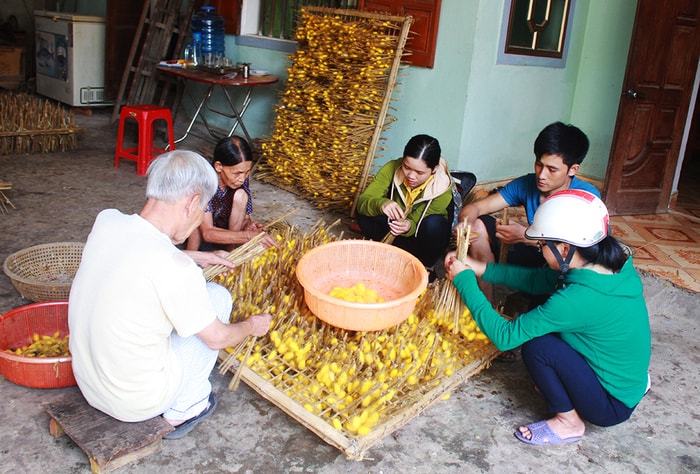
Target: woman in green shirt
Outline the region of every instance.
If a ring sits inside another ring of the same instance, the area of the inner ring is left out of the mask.
[[[651,352],[651,334],[641,281],[625,248],[608,233],[608,212],[602,201],[590,193],[580,190],[567,190],[554,194],[542,203],[526,233],[528,239],[537,240],[548,266],[543,268],[529,268],[480,262],[468,257],[466,262],[460,262],[452,251],[445,259],[446,270],[480,328],[501,351],[522,345],[523,361],[553,418],[517,428],[514,436],[527,444],[548,445],[579,441],[585,430],[584,420],[599,426],[612,426],[629,418],[649,387],[648,370]],[[535,294],[553,293],[544,304],[511,321],[504,318],[494,310],[477,285],[477,276],[488,282]]]
[[[434,279],[433,265],[442,258],[449,242],[454,211],[452,189],[452,180],[446,162],[441,156],[441,150],[438,140],[428,135],[423,134],[412,137],[404,148],[403,157],[389,162],[380,169],[372,181],[358,198],[356,218],[363,235],[371,240],[382,241],[389,233],[394,245],[407,251],[417,257],[431,272]]]

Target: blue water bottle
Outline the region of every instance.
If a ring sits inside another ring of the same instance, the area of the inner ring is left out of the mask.
[[[202,64],[206,67],[218,67],[225,55],[225,26],[223,17],[215,13],[215,7],[211,6],[202,6],[201,11],[192,17],[191,26],[193,35],[198,32],[201,33]]]

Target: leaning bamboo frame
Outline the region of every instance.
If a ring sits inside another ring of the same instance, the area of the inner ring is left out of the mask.
[[[305,112],[299,117],[280,112],[287,108],[283,98],[278,106],[277,124],[266,148],[263,143],[263,155],[269,158],[263,161],[256,176],[260,179],[297,194],[313,202],[319,207],[335,207],[336,210],[347,211],[354,215],[357,198],[366,186],[381,135],[391,121],[388,112],[401,67],[401,58],[408,54],[404,48],[414,19],[410,16],[398,16],[352,10],[307,6],[302,9],[302,13],[321,18],[330,17],[337,18],[344,22],[363,20],[386,23],[385,27],[391,30],[391,53],[386,56],[387,64],[381,76],[380,87],[376,87],[372,92],[379,92],[376,103],[377,107],[364,115],[368,123],[362,127],[362,133],[349,136],[341,136],[341,140],[355,150],[363,144],[363,151],[354,155],[357,171],[353,170],[351,175],[351,184],[344,189],[335,182],[331,181],[331,187],[324,184],[313,189],[309,189],[307,181],[299,177],[288,162],[293,160],[286,150],[290,148],[301,155],[316,152],[316,143],[310,146],[289,147],[290,140],[294,144],[294,136],[289,136],[282,126],[287,125],[298,129],[297,123],[303,124],[314,118],[314,113]],[[291,91],[303,94],[308,84],[303,82],[298,86],[290,80],[286,94]],[[331,166],[327,160],[321,165],[305,162],[305,169],[320,169]],[[320,139],[324,145],[333,143],[334,136],[324,136]],[[345,115],[343,119],[352,123],[352,116],[361,116],[356,111]],[[339,198],[328,200],[324,195],[332,195]],[[335,60],[331,57],[326,60],[329,65]],[[302,109],[307,103],[302,103],[298,108]],[[285,142],[284,146],[279,145],[280,141]],[[284,163],[281,167],[274,165]],[[349,82],[348,88],[354,84]],[[292,69],[297,65],[295,61]]]
[[[410,30],[410,28],[414,21],[413,17],[409,16],[404,17],[357,11],[353,10],[336,10],[320,7],[306,7],[307,11],[323,14],[337,14],[344,17],[350,17],[374,19],[397,22],[402,24],[394,57],[387,81],[387,86],[381,108],[378,115],[376,126],[371,138],[364,166],[350,212],[350,216],[354,217],[357,201],[360,195],[366,186],[373,161],[381,134],[384,129],[389,107],[396,84],[401,61]]]

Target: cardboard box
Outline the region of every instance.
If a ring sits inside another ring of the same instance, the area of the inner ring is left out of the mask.
[[[0,46],[0,86],[9,89],[16,89],[24,79],[22,72],[22,56],[24,52],[24,48],[20,47],[6,46]]]

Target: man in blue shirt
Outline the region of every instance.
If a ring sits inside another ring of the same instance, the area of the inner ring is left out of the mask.
[[[459,225],[471,225],[473,238],[470,239],[469,255],[483,262],[494,262],[499,254],[501,242],[510,246],[506,258],[508,263],[530,267],[543,266],[545,262],[534,241],[525,238],[525,232],[541,202],[553,193],[567,189],[582,189],[600,197],[599,190],[590,184],[575,177],[589,148],[589,141],[586,135],[577,127],[559,122],[555,122],[545,127],[539,134],[534,143],[535,162],[534,167],[535,172],[516,178],[497,191],[482,199],[464,206],[458,216]],[[516,222],[502,223],[490,215],[511,206],[524,206],[527,217],[527,225]],[[480,287],[489,300],[495,304],[494,286],[480,281]]]

